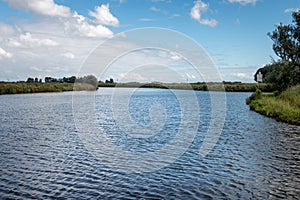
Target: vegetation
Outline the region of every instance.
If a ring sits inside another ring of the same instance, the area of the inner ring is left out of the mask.
[[[94,90],[97,88],[98,82],[97,78],[96,77],[92,75],[88,75],[88,76],[81,77],[76,79],[75,83],[80,83],[88,84],[92,86],[93,86]],[[79,84],[75,84],[77,85]]]
[[[96,77],[92,75],[87,75],[89,76],[80,77],[78,78],[74,77],[59,79],[49,77],[45,77],[46,83],[42,83],[41,78],[39,81],[37,78],[33,79],[34,78],[29,78],[28,77],[27,82],[0,82],[0,95],[3,94],[12,94],[29,93],[52,92],[58,92],[71,91],[76,90],[74,91],[85,90],[96,90],[97,88],[97,79]],[[63,82],[64,79],[67,82]],[[75,81],[76,79],[76,82],[72,82]]]
[[[257,71],[253,78],[257,81],[257,74],[260,72],[263,76],[263,82],[274,84],[280,90],[270,95],[261,94],[261,91],[258,90],[249,97],[245,102],[250,105],[250,109],[267,116],[272,117],[278,120],[294,124],[300,125],[300,11],[298,11],[293,13],[293,23],[289,25],[278,24],[273,32],[268,34],[273,41],[273,49],[275,53],[280,59],[276,62],[273,60],[272,64],[267,65]]]
[[[276,92],[272,94],[261,94],[261,91],[258,90],[254,93],[246,100],[249,105],[250,109],[260,113],[266,116],[275,118],[277,120],[293,124],[300,125],[300,85],[289,88],[280,94]]]
[[[15,94],[26,93],[49,92],[60,92],[69,91],[94,90],[98,87],[129,87],[152,88],[160,88],[164,89],[168,88],[173,89],[195,90],[208,91],[221,91],[234,92],[252,92],[256,90],[258,86],[257,84],[253,83],[227,82],[219,83],[214,82],[208,83],[203,82],[187,84],[188,83],[160,83],[156,82],[152,83],[141,83],[135,82],[127,83],[123,83],[107,82],[109,83],[101,82],[97,82],[97,79],[94,77],[90,77],[86,76],[86,77],[76,79],[76,83],[71,83],[49,82],[45,83],[37,82],[0,82],[0,94]],[[259,84],[259,89],[265,92],[271,92],[276,90],[275,85],[267,84]]]
[[[263,76],[263,82],[268,83],[274,84],[282,91],[287,88],[295,85],[300,84],[300,11],[298,11],[293,13],[293,20],[292,24],[287,25],[279,24],[274,31],[267,35],[274,41],[273,48],[275,54],[280,58],[277,62],[273,59],[272,63],[267,65],[262,68],[258,69],[253,78],[257,81],[257,75],[260,71]]]
[[[211,91],[224,91],[224,90],[228,92],[253,92],[258,88],[265,92],[272,92],[276,90],[277,89],[274,85],[270,84],[260,84],[258,85],[254,83],[229,82],[224,82],[220,83],[216,82],[210,82],[208,83],[202,82],[187,84],[189,83],[161,83],[157,82],[149,83],[140,83],[136,82],[124,83],[109,83],[99,82],[98,87],[119,87],[152,88],[159,88],[163,89],[167,88],[172,89],[197,90],[206,91],[210,90]]]
[[[54,92],[58,92],[71,91],[76,90],[74,91],[87,90],[95,90],[95,87],[89,84],[83,83],[74,83],[76,84],[68,83],[33,83],[17,82],[11,83],[13,82],[6,83],[8,82],[0,82],[0,95],[3,94],[14,94],[29,93],[33,93]]]

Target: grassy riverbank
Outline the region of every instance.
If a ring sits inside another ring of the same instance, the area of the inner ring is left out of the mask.
[[[188,90],[213,91],[217,91],[238,92],[253,92],[257,89],[258,85],[254,83],[227,82],[218,83],[216,82],[212,82],[206,83],[202,82],[187,84],[189,83],[140,83],[136,82],[126,83],[104,83],[102,82],[98,84],[98,87],[120,87],[153,88],[160,88],[179,89]],[[16,82],[0,82],[0,94],[13,94],[30,93],[53,92],[59,92],[70,91],[77,90],[75,91],[84,90],[95,90],[95,87],[93,85],[84,83],[76,83],[75,85],[72,83],[38,83]],[[265,92],[271,92],[275,90],[274,86],[270,84],[259,84],[259,89]]]
[[[300,85],[297,85],[286,90],[279,94],[263,94],[259,91],[257,91],[250,96],[247,100],[247,104],[249,104],[251,110],[255,111],[266,116],[275,118],[276,120],[285,122],[293,124],[300,125]]]
[[[258,86],[256,83],[251,83],[229,82],[224,82],[220,83],[216,82],[211,82],[207,83],[203,82],[193,83],[187,84],[189,83],[144,83],[132,82],[130,83],[100,83],[99,82],[98,87],[131,87],[152,88],[159,88],[180,89],[189,90],[194,89],[192,90],[209,91],[207,90],[214,91],[224,91],[224,90],[228,92],[255,92]],[[276,90],[276,88],[271,84],[259,84],[259,89],[263,91],[264,92],[272,92]]]
[[[35,83],[15,82],[0,82],[0,95],[3,94],[14,94],[29,93],[33,93],[54,92],[60,92],[78,90],[95,90],[95,87],[89,84],[81,83],[76,83],[75,85],[72,83]]]

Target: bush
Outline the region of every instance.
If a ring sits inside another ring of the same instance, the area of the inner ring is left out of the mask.
[[[246,103],[249,104],[254,100],[261,99],[262,98],[262,94],[261,90],[257,89],[251,96],[246,99]]]

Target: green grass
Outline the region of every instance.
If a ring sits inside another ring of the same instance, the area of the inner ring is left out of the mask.
[[[0,82],[0,95],[3,94],[14,94],[29,93],[33,93],[54,92],[59,92],[70,91],[77,90],[75,91],[82,90],[95,90],[95,87],[89,84],[83,83],[75,83],[75,85],[72,83],[38,83],[12,82]]]
[[[269,117],[272,117],[278,120],[293,124],[300,125],[300,85],[297,85],[286,90],[279,94],[263,95],[265,94],[259,95],[257,91],[246,100],[250,107],[250,109]]]
[[[132,82],[130,83],[100,83],[99,82],[98,87],[132,87],[153,88],[161,88],[178,89],[191,90],[191,89],[195,90],[208,91],[206,90],[213,91],[224,91],[224,90],[228,92],[253,92],[258,88],[264,92],[272,92],[276,90],[276,89],[274,85],[261,83],[262,84],[251,83],[229,82],[212,82],[204,83],[206,82],[190,83],[191,84],[185,83],[161,83],[157,82],[151,83],[144,83]]]

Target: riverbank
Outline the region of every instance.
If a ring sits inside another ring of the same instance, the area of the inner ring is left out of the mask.
[[[84,83],[76,83],[74,86],[74,83],[36,83],[16,82],[0,82],[0,95],[3,94],[12,94],[31,93],[35,93],[56,92],[60,92],[78,90],[95,90],[95,87],[92,85]]]
[[[193,83],[142,83],[135,82],[127,83],[106,83],[100,82],[97,87],[123,87],[146,88],[183,89],[184,90],[215,91],[238,92],[254,92],[258,87],[257,83],[224,82],[219,83],[217,82],[211,82],[207,83],[203,82]],[[78,90],[89,90],[91,91],[97,89],[92,85],[84,83],[76,83],[74,87],[74,83],[38,83],[16,82],[0,82],[0,94],[11,94],[32,93],[55,92],[60,92]],[[264,92],[272,92],[277,89],[273,85],[269,84],[259,84],[259,88],[261,90]]]
[[[247,104],[249,104],[251,110],[255,111],[268,117],[276,118],[276,120],[286,122],[291,124],[300,125],[300,85],[297,85],[286,90],[279,94],[263,94],[259,91],[257,91],[250,96],[247,100]]]
[[[193,90],[206,91],[216,91],[237,92],[255,92],[258,87],[261,91],[266,92],[272,92],[276,90],[275,86],[271,84],[264,84],[262,83],[258,85],[256,83],[252,83],[230,82],[212,82],[204,83],[206,82],[188,83],[144,83],[132,82],[130,83],[100,83],[99,82],[98,87],[124,87],[145,88],[159,88],[166,89],[164,88],[173,89]]]

